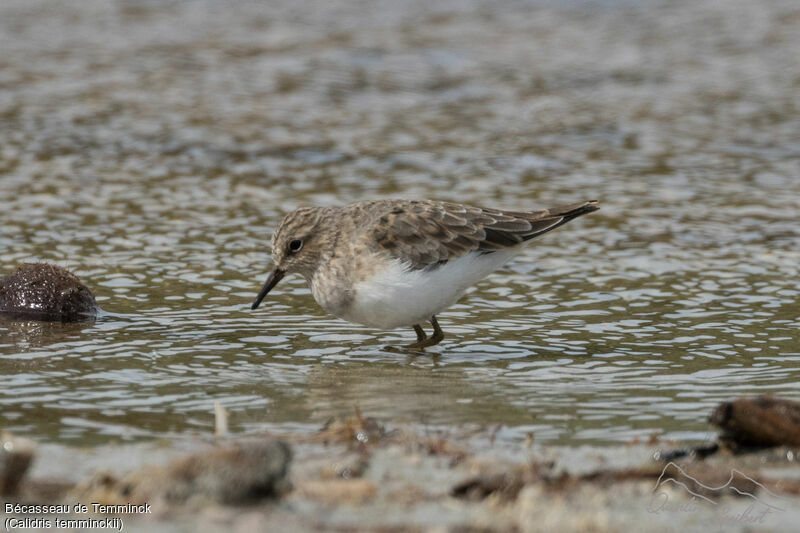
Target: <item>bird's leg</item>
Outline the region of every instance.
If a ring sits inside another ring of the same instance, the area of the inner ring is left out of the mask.
[[[421,348],[423,343],[427,340],[427,336],[423,329],[419,324],[415,324],[413,327],[417,337],[417,341],[405,347],[412,349],[417,349]]]
[[[420,326],[415,325],[415,331],[417,331],[418,337],[418,341],[408,346],[408,348],[415,349],[423,349],[437,344],[443,340],[444,336],[443,332],[438,323],[435,316],[431,316],[430,322],[434,329],[432,336],[420,339],[420,332],[422,328],[416,329]]]
[[[434,329],[433,335],[426,340],[427,343],[426,346],[432,346],[437,344],[444,339],[444,334],[436,319],[435,315],[431,317],[430,322]]]
[[[425,340],[426,340],[427,336],[423,329],[419,324],[415,324],[413,327],[415,332],[417,336],[417,338],[416,342],[419,343]]]

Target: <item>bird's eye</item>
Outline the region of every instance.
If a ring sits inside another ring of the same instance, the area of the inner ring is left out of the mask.
[[[303,246],[303,241],[298,239],[294,239],[296,240],[292,240],[289,244],[289,252],[292,253],[296,253],[300,251]]]

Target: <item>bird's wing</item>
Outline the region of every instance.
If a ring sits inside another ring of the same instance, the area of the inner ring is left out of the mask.
[[[433,268],[470,252],[490,253],[499,250],[513,247],[555,228],[573,218],[597,209],[596,202],[587,202],[550,209],[527,212],[503,211],[442,202],[424,201],[408,201],[387,204],[386,212],[378,217],[368,232],[371,238],[381,250],[388,252],[393,257],[408,261],[413,269]]]

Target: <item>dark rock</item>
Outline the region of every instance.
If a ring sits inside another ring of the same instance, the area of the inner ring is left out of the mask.
[[[134,472],[122,478],[103,473],[95,475],[92,479],[76,488],[70,496],[76,501],[95,501],[106,504],[162,502],[167,505],[185,504],[191,500],[212,501],[224,504],[246,504],[279,495],[290,486],[286,479],[291,459],[291,450],[286,443],[276,440],[252,440],[180,458],[165,466],[152,466]]]
[[[90,320],[95,317],[99,309],[92,291],[81,282],[78,277],[61,267],[46,263],[22,264],[14,273],[0,279],[0,315],[11,319],[72,322]]]
[[[768,397],[758,397],[754,398],[740,398],[730,402],[724,402],[715,408],[708,420],[723,430],[720,440],[740,447],[768,447],[784,445],[793,446],[800,446],[800,402]]]
[[[165,496],[167,500],[177,502],[185,501],[194,494],[198,493],[221,503],[234,504],[251,502],[266,497],[276,496],[281,492],[292,456],[288,445],[281,441],[253,441],[214,451],[210,453],[193,455],[172,464],[167,471],[169,484],[165,486]]]
[[[27,439],[17,437],[5,431],[0,434],[0,495],[7,496],[16,494],[21,481],[22,481],[30,465],[34,456],[35,446],[33,442]]]

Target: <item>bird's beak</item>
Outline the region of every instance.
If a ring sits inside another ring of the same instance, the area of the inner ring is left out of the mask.
[[[277,283],[282,279],[285,274],[285,271],[277,268],[275,268],[269,275],[251,308],[252,310],[256,309],[264,298]]]

